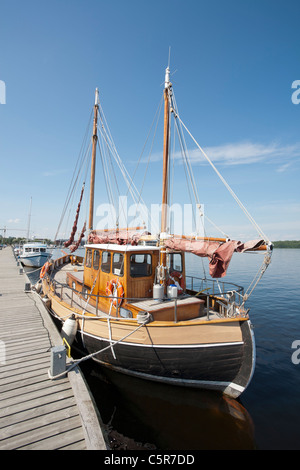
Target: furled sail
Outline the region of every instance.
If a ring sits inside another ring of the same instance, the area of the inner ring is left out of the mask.
[[[221,278],[225,276],[231,259],[234,252],[243,252],[251,250],[256,250],[260,247],[265,244],[265,240],[254,240],[244,243],[233,240],[228,240],[224,242],[205,240],[194,240],[171,238],[164,241],[166,248],[174,250],[178,250],[186,252],[190,252],[201,257],[207,257],[210,259],[209,266],[209,272],[211,277],[216,278]]]
[[[75,219],[70,237],[68,241],[64,242],[64,247],[68,247],[74,242],[74,238],[77,230],[77,226],[80,210],[83,194],[85,185],[83,184],[81,192],[80,198],[77,209]]]
[[[72,253],[78,249],[84,236],[86,229],[86,223],[84,223],[84,225],[82,229],[81,233],[77,242],[70,246],[70,252]]]
[[[149,235],[149,232],[138,232],[136,231],[144,227],[137,227],[130,229],[132,228],[117,230],[119,229],[105,230],[103,231],[95,230],[90,233],[88,239],[88,243],[97,244],[103,244],[112,243],[120,245],[124,245],[128,244],[133,245],[137,245],[139,241],[142,236]]]

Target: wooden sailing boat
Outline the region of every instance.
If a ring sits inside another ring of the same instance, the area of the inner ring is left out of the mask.
[[[267,239],[261,239],[245,244],[224,238],[171,236],[168,232],[167,214],[168,200],[169,122],[171,112],[178,119],[173,103],[169,67],[165,76],[164,101],[164,133],[161,231],[157,238],[147,234],[127,229],[104,230],[99,233],[93,229],[96,148],[97,144],[98,94],[97,89],[94,112],[89,218],[88,226],[89,232],[84,258],[68,254],[45,265],[41,273],[43,295],[50,299],[52,313],[63,325],[63,334],[71,344],[75,335],[78,342],[97,363],[123,373],[150,380],[191,387],[205,388],[219,391],[233,397],[238,397],[245,389],[252,378],[255,362],[255,343],[248,311],[245,306],[246,297],[242,287],[224,282],[220,285],[216,279],[189,278],[186,273],[185,251],[210,258],[210,273],[216,278],[224,276],[233,251],[266,250],[265,267],[269,264],[270,246]],[[73,242],[76,229],[77,218],[68,245]],[[70,248],[71,254],[78,244]]]

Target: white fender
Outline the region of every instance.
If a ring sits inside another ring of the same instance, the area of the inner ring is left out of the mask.
[[[73,316],[69,318],[64,322],[61,332],[61,336],[66,339],[66,340],[70,346],[71,346],[74,340],[77,330],[77,324],[76,320],[74,316]]]
[[[37,293],[40,293],[42,289],[42,284],[38,281],[35,285],[34,287]]]

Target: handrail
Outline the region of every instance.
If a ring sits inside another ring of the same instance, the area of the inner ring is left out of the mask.
[[[196,292],[194,289],[187,287],[187,290],[191,290],[197,294],[191,295],[195,297],[198,295],[205,299],[207,315],[209,321],[210,299],[215,299],[218,304],[220,304],[222,313],[215,311],[215,313],[221,317],[232,317],[236,316],[236,309],[241,305],[244,289],[236,284],[222,281],[223,291],[215,292],[216,284],[220,289],[220,283],[213,279],[205,279],[194,276],[185,276],[191,279],[192,286],[195,281],[200,281],[202,284],[202,290]],[[96,303],[96,306],[91,306],[96,309],[96,317],[99,318],[98,313],[98,301],[101,297],[107,299],[109,296],[102,294],[94,294],[75,289],[66,283],[63,283],[52,278],[52,280],[47,272],[46,277],[48,280],[49,286],[52,286],[55,293],[60,290],[60,297],[63,298],[63,289],[66,288],[71,291],[71,308],[73,303],[73,297],[74,293],[80,297],[83,297],[87,302],[86,307],[92,297]],[[114,296],[114,300],[125,300],[129,303],[141,301],[158,300],[163,300],[150,297],[122,297]],[[177,306],[178,298],[173,298],[169,299],[164,299],[164,301],[172,300],[175,302],[174,309],[174,322],[177,323]],[[114,316],[105,314],[105,316],[118,320],[127,318]],[[211,287],[207,287],[203,289],[203,283],[210,284]],[[225,286],[231,286],[231,289],[225,289]],[[95,314],[87,309],[85,310],[88,313]],[[120,307],[118,306],[116,313],[117,314]]]
[[[200,281],[203,284],[212,284],[213,291],[213,295],[216,293],[214,288],[218,287],[218,294],[223,295],[228,294],[234,290],[235,291],[241,294],[244,290],[244,288],[232,282],[224,281],[220,281],[216,279],[212,279],[202,278],[195,276],[189,275],[185,275],[186,279],[191,279],[191,285],[190,289],[192,290],[196,290],[194,287],[194,280]],[[224,287],[223,288],[222,292],[220,292],[220,286]],[[231,288],[229,287],[225,289],[225,286],[232,286]]]

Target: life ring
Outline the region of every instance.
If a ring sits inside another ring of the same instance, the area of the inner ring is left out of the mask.
[[[123,300],[124,293],[124,289],[122,283],[118,280],[120,279],[114,279],[112,280],[107,282],[106,290],[106,294],[110,297],[112,297],[111,301],[115,307],[120,306]]]
[[[48,263],[50,262],[46,262],[43,266],[40,273],[40,279],[43,279],[46,273],[48,272],[50,264]]]
[[[181,273],[177,271],[173,271],[169,276],[168,285],[172,284],[174,282],[177,287],[178,291],[178,295],[179,294],[183,293],[184,289],[184,278],[182,274]]]

